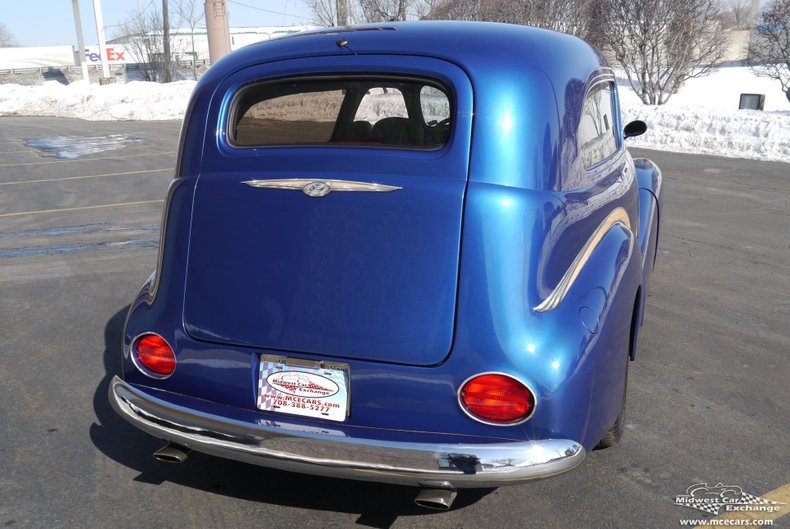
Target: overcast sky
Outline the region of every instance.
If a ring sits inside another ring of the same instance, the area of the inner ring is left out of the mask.
[[[2,0],[3,6],[0,10],[0,22],[6,25],[21,46],[75,45],[77,42],[71,0],[30,0],[23,2],[12,0]],[[227,0],[231,27],[248,26],[273,26],[303,24],[309,24],[312,20],[308,11],[301,0]],[[114,26],[128,18],[128,13],[139,4],[143,8],[153,2],[161,7],[161,0],[102,0],[102,9],[107,39],[112,38]],[[84,35],[86,45],[97,43],[95,19],[92,0],[79,0]],[[197,0],[198,5],[202,8],[205,0]],[[170,0],[172,14],[172,5],[178,0]],[[171,13],[171,23],[176,21]]]

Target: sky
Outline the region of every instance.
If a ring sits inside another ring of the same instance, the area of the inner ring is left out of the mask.
[[[26,2],[19,2],[15,0],[0,0],[0,23],[4,24],[21,46],[36,46],[77,45],[77,41],[71,0],[34,0]],[[312,22],[311,15],[302,0],[227,0],[230,27],[253,26],[274,26],[308,24]],[[160,0],[101,0],[106,37],[112,39],[114,26],[127,19],[129,12],[139,4],[144,9],[149,3],[156,2],[161,6]],[[97,44],[96,25],[92,0],[79,0],[83,31],[86,45]],[[171,22],[173,19],[172,6],[177,0],[169,0],[171,7]],[[201,10],[205,0],[197,0]]]

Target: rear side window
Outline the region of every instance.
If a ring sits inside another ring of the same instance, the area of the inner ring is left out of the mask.
[[[355,76],[347,78],[286,80],[261,83],[247,87],[236,97],[229,128],[232,145],[239,147],[320,145],[349,145],[427,149],[439,149],[447,143],[451,129],[450,116],[451,103],[447,90],[437,83],[412,79],[386,78],[363,78]]]
[[[589,92],[585,100],[579,128],[579,140],[581,144],[581,156],[585,168],[591,167],[607,159],[617,151],[617,137],[614,125],[613,106],[612,100],[613,94],[611,83],[604,83],[596,86]]]

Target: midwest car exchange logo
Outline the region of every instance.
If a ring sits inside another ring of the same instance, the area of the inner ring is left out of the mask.
[[[721,482],[714,486],[710,486],[706,483],[698,483],[687,488],[686,493],[675,497],[675,504],[696,509],[715,515],[725,512],[759,512],[772,513],[779,510],[779,506],[785,503],[764,499],[745,492],[738,486],[723,485]]]

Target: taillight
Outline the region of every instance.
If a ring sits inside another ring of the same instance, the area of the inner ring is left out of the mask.
[[[464,384],[459,393],[459,401],[463,409],[472,417],[483,422],[505,425],[519,423],[530,417],[535,407],[535,399],[531,390],[518,380],[507,375],[492,373],[477,375],[470,379]]]
[[[134,353],[137,359],[138,367],[142,367],[141,371],[145,374],[157,378],[166,377],[170,375],[174,372],[176,365],[176,360],[174,352],[172,348],[163,338],[155,334],[144,334],[135,341],[134,348]]]

